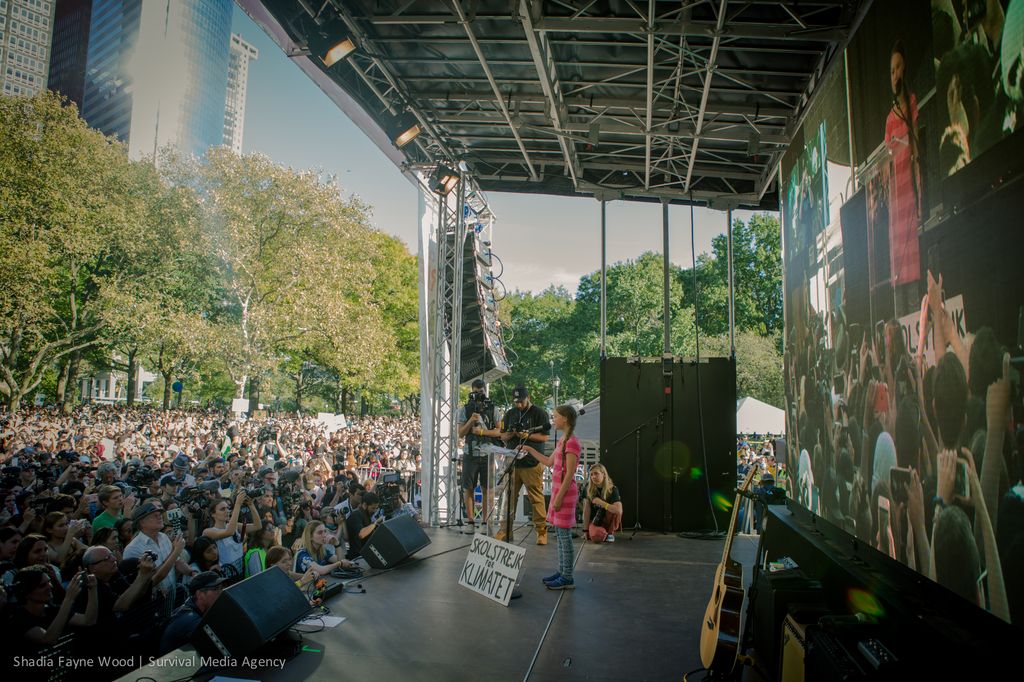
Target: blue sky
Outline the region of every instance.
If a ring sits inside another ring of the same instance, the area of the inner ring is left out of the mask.
[[[247,15],[235,6],[232,29],[260,50],[260,58],[250,65],[243,147],[243,153],[260,152],[293,169],[319,169],[336,175],[346,195],[356,195],[373,208],[372,220],[376,227],[403,240],[416,253],[417,196],[414,187],[382,153],[273,42]],[[538,292],[551,285],[562,285],[574,292],[580,276],[600,268],[600,207],[594,199],[501,193],[488,193],[488,201],[498,219],[495,226],[493,248],[505,265],[503,281],[508,288]],[[615,201],[608,204],[608,263],[634,258],[647,250],[662,251],[661,205]],[[689,208],[670,206],[670,260],[686,267],[691,261]],[[726,213],[697,208],[695,241],[698,254],[709,251],[712,237],[725,231]],[[748,212],[737,212],[737,216],[746,220]]]

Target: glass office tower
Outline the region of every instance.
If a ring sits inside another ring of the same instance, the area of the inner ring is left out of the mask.
[[[249,63],[258,59],[259,51],[237,34],[232,34],[230,48],[230,60],[223,134],[223,144],[229,147],[237,154],[241,154],[242,148]]]
[[[203,154],[209,146],[222,144],[227,86],[232,5],[231,0],[94,0],[90,28],[83,114],[90,126],[126,141],[132,158],[154,155],[168,145],[186,153]]]

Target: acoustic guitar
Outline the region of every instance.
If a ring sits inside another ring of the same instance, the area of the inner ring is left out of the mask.
[[[747,492],[757,467],[751,467],[742,485],[738,488],[721,561],[716,571],[712,595],[707,607],[701,631],[700,652],[703,666],[714,674],[729,674],[736,663],[744,594],[742,565],[731,558],[731,551],[736,525],[737,516],[742,494]]]

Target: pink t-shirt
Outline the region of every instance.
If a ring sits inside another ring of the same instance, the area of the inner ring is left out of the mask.
[[[578,494],[578,489],[575,479],[575,468],[572,472],[570,487],[565,492],[560,509],[554,510],[553,505],[549,505],[547,516],[547,521],[559,528],[571,528],[575,525]],[[574,436],[566,443],[562,437],[556,446],[554,454],[554,464],[552,474],[552,488],[551,495],[552,501],[558,493],[565,473],[565,452],[576,455],[576,460],[578,464],[581,449],[578,439]]]

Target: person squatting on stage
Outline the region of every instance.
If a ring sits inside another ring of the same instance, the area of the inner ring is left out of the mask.
[[[621,528],[622,514],[623,510],[619,490],[613,483],[604,465],[597,463],[590,468],[589,479],[584,501],[583,522],[587,539],[596,542],[615,542],[614,533]]]
[[[532,404],[525,386],[519,385],[513,391],[513,401],[515,406],[506,412],[503,419],[500,436],[508,447],[515,448],[521,443],[542,444],[548,440],[550,431],[550,422],[546,411]],[[545,517],[545,501],[542,488],[543,467],[533,455],[528,455],[516,461],[512,489],[514,495],[518,495],[521,486],[525,486],[532,509],[532,518],[537,534],[537,545],[547,545],[547,529]],[[504,528],[494,536],[500,541],[512,541],[512,537],[506,538]]]
[[[555,408],[553,418],[555,429],[565,432],[556,445],[553,455],[549,457],[529,446],[524,445],[523,449],[545,465],[552,468],[552,483],[551,500],[546,519],[556,528],[559,559],[559,568],[556,573],[543,579],[549,590],[574,589],[572,529],[575,525],[578,489],[575,479],[575,473],[581,450],[580,444],[574,433],[577,417],[576,409],[568,405],[562,405]]]
[[[474,490],[478,482],[483,492],[481,519],[481,531],[486,532],[488,516],[492,507],[493,485],[489,478],[489,460],[486,454],[479,451],[479,446],[487,443],[500,436],[501,432],[496,426],[493,403],[487,398],[485,381],[476,378],[473,382],[469,401],[458,414],[458,436],[465,439],[466,444],[462,464],[462,480],[465,508],[465,527],[468,533],[473,533],[475,529],[475,515]]]

